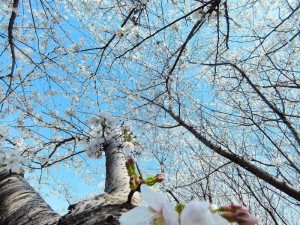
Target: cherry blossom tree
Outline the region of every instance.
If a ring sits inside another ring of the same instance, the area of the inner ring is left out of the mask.
[[[293,224],[299,220],[300,181],[299,152],[300,139],[299,130],[299,46],[300,39],[299,2],[295,0],[275,1],[188,0],[184,1],[131,0],[121,1],[90,0],[70,1],[2,0],[0,8],[0,65],[1,158],[0,163],[13,170],[18,169],[20,165],[25,172],[46,171],[50,168],[59,165],[72,166],[79,171],[92,168],[82,159],[88,157],[101,157],[105,150],[98,152],[92,150],[97,147],[102,148],[103,139],[97,136],[93,126],[100,112],[109,111],[123,122],[131,121],[141,146],[132,150],[146,172],[156,167],[168,177],[160,189],[175,195],[183,202],[196,198],[223,205],[235,202],[245,205],[260,218],[263,224]],[[113,183],[105,187],[113,189]],[[94,118],[93,123],[86,118]]]

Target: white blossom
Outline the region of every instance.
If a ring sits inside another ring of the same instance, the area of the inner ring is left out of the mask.
[[[72,101],[77,102],[79,102],[79,97],[75,95],[76,96],[72,96]]]
[[[167,198],[159,192],[155,191],[143,183],[141,186],[141,193],[143,201],[142,202],[142,206],[133,209],[127,212],[121,216],[119,221],[121,225],[178,225],[178,216],[177,212],[173,208],[173,207],[169,202]]]
[[[21,166],[20,162],[22,162],[23,158],[21,155],[21,152],[17,150],[5,149],[0,152],[0,171],[6,169],[6,170],[10,170],[13,172],[19,172],[21,168]]]
[[[26,143],[25,143],[23,138],[19,137],[15,137],[14,139],[16,146],[15,144],[15,149],[16,147],[17,151],[21,152],[25,150],[26,148]]]
[[[127,158],[128,156],[129,158],[130,154],[131,156],[134,150],[134,144],[131,142],[124,142],[123,144],[123,148],[122,148],[124,153]]]
[[[3,139],[5,139],[9,134],[9,130],[6,126],[0,125],[0,140]]]
[[[73,118],[76,114],[76,110],[72,108],[68,108],[66,111],[67,115],[69,116],[73,116]]]
[[[181,225],[200,225],[198,224],[205,225],[228,225],[228,222],[218,214],[216,213],[212,213],[210,207],[210,203],[203,201],[193,200],[187,204],[181,215],[180,219]]]
[[[102,154],[103,149],[102,148],[102,144],[104,143],[105,139],[102,137],[98,137],[91,139],[87,144],[86,153],[87,151],[87,156],[90,158],[94,158],[98,159],[101,158],[103,153]]]
[[[129,132],[133,130],[132,124],[131,123],[127,121],[127,122],[124,123],[123,126],[124,129]]]
[[[160,192],[155,191],[143,183],[141,186],[142,205],[131,210],[120,217],[120,221],[121,225],[138,225],[142,224],[147,225],[178,225],[178,215],[169,202]],[[210,203],[203,201],[193,200],[187,204],[181,214],[180,219],[180,225],[228,225],[228,221],[216,213],[212,213]]]
[[[101,158],[103,153],[103,149],[102,145],[105,141],[109,141],[115,138],[119,138],[121,136],[121,132],[119,128],[117,127],[118,123],[118,121],[107,112],[102,112],[97,115],[93,115],[90,119],[88,119],[87,123],[91,125],[91,128],[89,133],[91,138],[89,140],[86,144],[86,148],[87,156],[91,158]]]
[[[130,37],[131,36],[135,38],[141,37],[140,36],[140,32],[141,32],[139,28],[138,27],[134,27],[129,31],[131,31],[130,33]]]
[[[96,126],[95,127],[100,125],[101,122],[100,117],[93,115],[89,120],[89,122],[92,126]]]

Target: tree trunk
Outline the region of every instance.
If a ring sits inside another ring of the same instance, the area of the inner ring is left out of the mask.
[[[61,217],[53,211],[23,178],[20,174],[11,174],[7,171],[0,173],[0,225],[57,225],[115,225],[120,224],[118,220],[122,213],[134,207],[125,203],[128,195],[130,191],[128,182],[129,182],[125,165],[125,158],[121,150],[121,143],[115,140],[105,144],[106,164],[106,172],[105,193],[88,200],[83,201],[69,206],[69,212],[65,215]]]
[[[57,224],[59,219],[59,215],[54,212],[45,202],[38,193],[36,193],[34,189],[28,185],[28,183],[23,179],[22,175],[16,174],[5,170],[0,173],[0,224],[3,225],[47,225],[52,225]]]
[[[129,183],[129,179],[125,165],[125,157],[120,147],[121,145],[122,144],[115,140],[109,143],[105,146],[106,164],[106,173],[105,192],[114,195],[118,196],[119,198],[123,198],[124,201],[126,201],[129,193],[130,192]]]
[[[82,224],[87,225],[115,225],[119,224],[118,219],[124,211],[125,212],[129,209],[133,208],[133,206],[126,204],[127,198],[130,191],[129,186],[129,179],[125,165],[125,157],[121,150],[121,143],[116,139],[105,144],[104,147],[106,158],[106,177],[104,194],[97,196],[92,199],[80,202],[69,207],[69,213],[62,217],[58,225],[78,225]]]

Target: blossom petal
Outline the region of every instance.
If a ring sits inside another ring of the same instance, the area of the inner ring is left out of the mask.
[[[181,220],[181,225],[200,225],[198,224],[205,225],[210,225],[214,224],[212,214],[209,209],[209,204],[210,203],[202,201],[194,200],[187,204],[181,215],[180,222]]]
[[[167,203],[165,204],[164,205],[162,211],[164,219],[165,219],[167,225],[176,225],[180,224],[178,222],[178,214],[174,209],[174,208],[171,204]]]
[[[214,225],[227,225],[229,224],[228,221],[218,214],[217,213],[213,213],[212,215],[214,223]]]
[[[120,224],[121,225],[151,225],[153,218],[155,215],[152,211],[146,208],[142,207],[137,207],[125,213],[119,218]]]
[[[169,204],[168,200],[162,193],[155,191],[148,186],[149,185],[142,184],[141,187],[141,192],[142,198],[143,200],[142,205],[146,205],[144,206],[149,207],[154,210],[158,212],[161,211],[162,208],[164,204]]]

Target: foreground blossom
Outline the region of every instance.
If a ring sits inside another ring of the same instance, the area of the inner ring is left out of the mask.
[[[182,212],[180,219],[181,225],[228,225],[228,221],[227,221],[219,215],[221,214],[213,213],[211,211],[209,202],[194,200],[187,204],[185,208]]]
[[[131,210],[124,214],[120,218],[120,224],[123,225],[142,225],[140,224],[147,225],[178,225],[178,216],[177,212],[173,208],[173,206],[169,202],[167,198],[162,194],[153,190],[143,183],[141,186],[141,192],[143,200],[142,205]]]
[[[179,211],[177,206],[176,208],[180,215],[180,225],[227,225],[231,222],[236,222],[240,225],[254,225],[258,222],[257,218],[249,213],[248,208],[241,206],[233,205],[217,208],[205,201],[193,200],[184,207],[181,203]],[[178,225],[178,213],[173,208],[166,198],[160,193],[155,191],[148,187],[148,185],[142,184],[141,187],[141,194],[143,199],[142,206],[133,209],[124,214],[120,218],[120,225]]]

